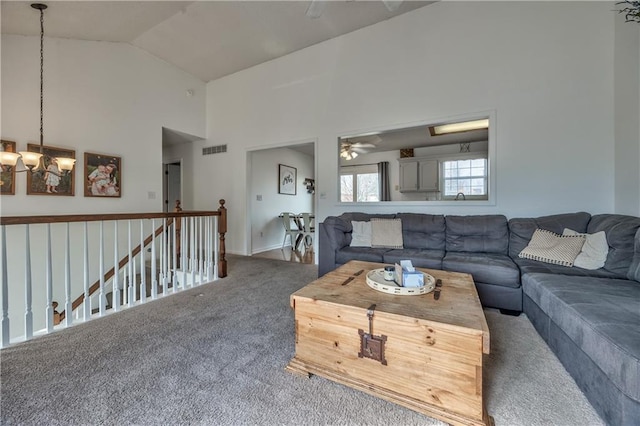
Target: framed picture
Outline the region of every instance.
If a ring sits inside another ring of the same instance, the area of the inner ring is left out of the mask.
[[[84,157],[84,193],[85,197],[109,197],[116,198],[121,196],[122,180],[122,159],[118,156],[85,152]]]
[[[293,167],[279,164],[279,170],[278,193],[281,194],[292,195],[296,195],[297,177],[297,169]]]
[[[61,156],[75,159],[75,151],[67,149],[48,146],[43,146],[43,158],[44,168],[39,167],[31,173],[27,173],[27,195],[75,196],[75,168],[69,172],[64,172],[59,169],[55,157]],[[27,150],[33,152],[40,152],[40,144],[27,144]]]
[[[16,167],[1,166],[2,169],[0,175],[0,195],[15,195],[15,171]],[[1,150],[4,152],[16,152],[16,142],[1,140]]]

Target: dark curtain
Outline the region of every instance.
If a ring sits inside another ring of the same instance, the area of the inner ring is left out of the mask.
[[[391,201],[390,189],[389,170],[389,162],[379,162],[378,165],[379,185],[379,189],[380,201]]]

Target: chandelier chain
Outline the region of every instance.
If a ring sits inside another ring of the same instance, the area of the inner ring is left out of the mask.
[[[40,151],[42,154],[43,148],[43,91],[44,88],[43,83],[43,67],[44,57],[43,53],[44,37],[44,12],[41,8],[40,13],[41,14],[40,19],[41,32],[40,37]]]

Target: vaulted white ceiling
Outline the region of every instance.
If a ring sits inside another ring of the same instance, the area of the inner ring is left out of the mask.
[[[381,1],[326,1],[321,17],[312,19],[305,15],[310,1],[44,1],[50,6],[45,12],[45,36],[100,41],[125,42],[141,48],[207,82],[312,45],[362,28],[429,4],[434,1],[404,1],[398,10],[390,12]],[[39,35],[39,11],[31,8],[28,1],[1,1],[2,34]]]

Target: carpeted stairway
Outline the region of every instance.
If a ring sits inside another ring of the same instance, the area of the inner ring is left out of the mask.
[[[181,424],[216,425],[441,425],[438,421],[376,398],[317,377],[306,379],[287,373],[284,368],[294,353],[293,314],[289,305],[289,294],[316,278],[316,266],[229,255],[229,277],[209,284],[5,349],[0,352],[1,382],[1,423],[8,425],[168,425]],[[601,421],[565,370],[537,334],[525,316],[511,317],[487,309],[486,314],[491,333],[491,354],[486,359],[485,392],[488,409],[498,425],[601,425]]]

